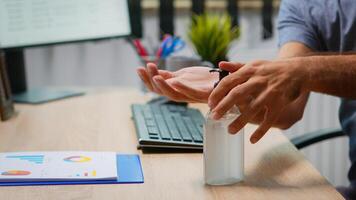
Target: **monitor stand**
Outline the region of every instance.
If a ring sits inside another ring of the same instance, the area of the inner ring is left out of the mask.
[[[13,50],[5,50],[5,61],[10,82],[11,92],[12,90],[13,98],[14,102],[19,103],[39,104],[70,97],[77,96],[85,94],[80,91],[64,90],[44,88],[39,88],[27,89],[27,83],[25,65],[25,57],[23,49],[15,49]]]
[[[11,90],[13,94],[21,93],[26,91],[27,89],[27,84],[25,66],[24,51],[21,49],[17,49],[15,50],[11,50],[5,51],[5,57],[8,75],[10,82]]]

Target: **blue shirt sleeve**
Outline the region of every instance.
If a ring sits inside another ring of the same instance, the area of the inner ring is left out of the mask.
[[[278,20],[279,43],[279,47],[280,47],[289,42],[298,42],[302,43],[312,49],[316,51],[320,49],[319,41],[315,29],[313,28],[311,18],[306,15],[308,9],[304,1],[305,0],[283,0],[281,3]]]

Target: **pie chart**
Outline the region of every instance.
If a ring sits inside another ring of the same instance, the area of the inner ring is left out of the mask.
[[[77,163],[87,162],[91,161],[91,158],[90,157],[82,156],[69,156],[71,157],[64,158],[64,161],[68,162],[72,162]]]

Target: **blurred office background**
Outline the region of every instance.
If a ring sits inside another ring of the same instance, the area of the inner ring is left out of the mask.
[[[126,39],[113,39],[101,41],[61,45],[45,47],[28,48],[25,53],[29,87],[56,86],[81,86],[85,87],[120,86],[140,88],[141,84],[135,71],[138,66],[142,65],[134,49]],[[274,59],[278,53],[276,27],[279,1],[273,1],[273,12],[271,12],[273,28],[267,31],[270,27],[262,26],[263,22],[262,13],[263,4],[262,0],[239,0],[239,22],[241,29],[241,36],[233,46],[229,55],[230,60],[236,60],[245,62],[257,59]],[[348,152],[348,140],[344,137],[320,143],[302,150],[307,159],[335,186],[348,184],[347,173],[349,167]],[[312,94],[307,106],[303,120],[284,132],[290,138],[308,132],[324,128],[339,127],[338,112],[339,99],[324,95]],[[145,44],[157,45],[159,32],[158,14],[159,0],[142,0],[143,23],[143,40]],[[176,35],[186,38],[186,32],[190,21],[191,11],[190,13],[191,2],[187,0],[175,0],[175,15],[174,22]],[[207,0],[206,9],[209,11],[222,12],[226,11],[226,0]],[[188,54],[194,51],[188,49],[184,52]],[[263,39],[264,35],[268,39]]]

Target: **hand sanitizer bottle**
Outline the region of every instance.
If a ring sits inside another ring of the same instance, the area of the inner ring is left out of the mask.
[[[238,109],[235,105],[231,110],[226,113],[220,120],[214,120],[211,115],[211,112],[207,113],[206,122],[204,129],[204,173],[205,183],[209,185],[227,185],[239,182],[243,180],[244,168],[244,142],[243,129],[234,135],[228,134],[228,125],[240,114]],[[229,74],[228,72],[219,70],[210,70],[213,72],[219,72],[220,76],[220,80]],[[219,83],[218,81],[215,86]]]

